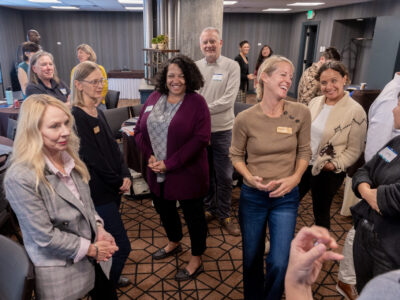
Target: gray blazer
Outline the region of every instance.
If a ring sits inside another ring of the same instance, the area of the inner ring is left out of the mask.
[[[33,170],[21,165],[14,165],[7,172],[4,185],[7,198],[18,218],[27,252],[35,267],[36,285],[36,291],[40,299],[72,299],[81,298],[94,287],[95,272],[93,263],[86,257],[77,263],[72,262],[79,249],[80,243],[80,236],[93,242],[96,238],[97,229],[95,217],[96,213],[90,194],[89,186],[85,184],[79,174],[74,170],[70,173],[82,199],[77,199],[57,176],[46,169],[45,175],[55,192],[50,191],[44,183],[40,183],[37,192],[35,188],[36,176]],[[101,266],[107,275],[111,266],[111,260]]]

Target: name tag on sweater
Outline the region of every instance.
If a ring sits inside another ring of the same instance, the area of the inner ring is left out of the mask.
[[[100,131],[100,130],[99,126],[97,126],[93,128],[94,134],[98,134]]]
[[[386,147],[383,149],[378,153],[380,157],[388,163],[390,163],[393,159],[397,157],[398,154],[390,147]]]
[[[223,75],[224,74],[214,74],[212,78],[212,80],[217,81],[222,81]]]
[[[148,112],[152,111],[153,107],[153,105],[149,105],[151,106],[147,106],[145,110],[145,113]]]
[[[277,127],[277,133],[286,134],[292,134],[292,128],[290,127]]]

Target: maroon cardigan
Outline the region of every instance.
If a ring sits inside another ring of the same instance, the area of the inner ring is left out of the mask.
[[[164,162],[166,167],[166,177],[164,189],[164,198],[170,200],[182,200],[198,198],[205,196],[208,192],[209,184],[209,173],[206,148],[209,143],[211,131],[211,126],[210,113],[205,100],[202,96],[196,93],[186,94],[180,107],[171,121],[168,129],[167,144],[167,157]],[[155,105],[162,95],[158,92],[153,92],[149,97],[143,107],[137,124],[135,130],[135,141],[147,161],[153,152],[147,128],[147,120],[151,110],[151,106]],[[156,180],[156,175],[148,166],[147,173],[147,179],[151,192],[160,197],[160,185]]]

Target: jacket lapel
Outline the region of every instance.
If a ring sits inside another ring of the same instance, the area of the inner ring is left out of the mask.
[[[75,197],[72,193],[67,187],[55,174],[48,172],[46,175],[46,179],[47,179],[57,195],[61,197],[62,199],[71,204],[75,207],[80,211],[87,221],[89,223],[90,223],[87,212],[81,201]],[[78,191],[80,191],[78,187],[77,185]]]

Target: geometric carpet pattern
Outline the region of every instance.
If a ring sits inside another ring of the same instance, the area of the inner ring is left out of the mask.
[[[198,276],[196,280],[180,282],[173,280],[177,269],[183,267],[190,257],[190,240],[183,217],[181,219],[183,226],[184,237],[182,241],[183,253],[161,260],[153,260],[152,255],[157,249],[166,245],[167,240],[158,215],[153,207],[150,199],[134,200],[124,199],[121,207],[123,220],[133,249],[123,271],[123,275],[130,278],[134,284],[119,290],[119,299],[213,299],[243,299],[242,266],[242,255],[241,236],[235,237],[226,233],[215,220],[208,224],[209,232],[207,240],[207,249],[202,258],[205,271]],[[335,288],[337,278],[338,262],[325,263],[316,284],[313,285],[314,299],[344,299],[337,292]],[[346,235],[351,226],[351,218],[339,215],[342,202],[343,188],[334,199],[331,211],[331,232],[341,247],[337,251],[341,253]],[[312,204],[309,193],[302,201],[300,205],[296,228],[296,233],[302,226],[311,226],[313,222]],[[240,189],[235,187],[232,196],[233,219],[237,224],[237,213]]]

